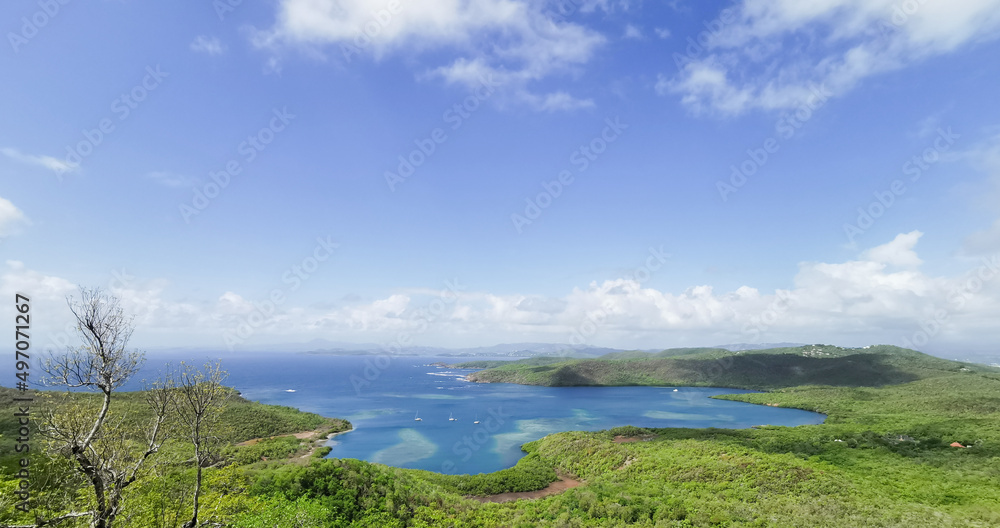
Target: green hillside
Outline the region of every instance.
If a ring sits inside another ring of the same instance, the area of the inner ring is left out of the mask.
[[[522,446],[527,455],[512,468],[481,475],[448,475],[397,468],[350,459],[318,459],[326,450],[303,456],[307,446],[295,437],[281,436],[246,445],[242,440],[318,428],[322,432],[349,427],[346,422],[234,398],[225,412],[225,460],[206,469],[203,496],[206,526],[245,528],[299,527],[304,528],[466,528],[775,527],[986,528],[1000,525],[1000,369],[953,362],[894,347],[848,348],[814,346],[735,353],[717,349],[671,350],[653,354],[627,353],[596,361],[535,358],[482,372],[492,376],[564,383],[572,381],[658,384],[663,382],[767,388],[768,392],[717,396],[726,399],[826,413],[824,424],[793,427],[761,426],[750,429],[643,429],[625,424],[607,431],[557,433]],[[160,461],[134,487],[128,512],[115,526],[179,528],[190,511],[191,464],[184,453],[169,445]],[[88,507],[79,494],[82,484],[59,458],[36,455],[32,466],[38,479],[36,512],[46,515]],[[0,525],[31,526],[32,519],[13,510],[12,494],[17,484],[9,442],[13,433],[11,389],[0,389],[0,454]],[[496,494],[540,490],[563,478],[581,484],[544,497],[493,503]],[[141,421],[140,393],[122,394],[119,409]],[[85,519],[66,519],[57,526],[84,528]],[[73,395],[72,400],[87,401],[88,395]]]
[[[887,345],[880,345],[863,348],[845,348],[828,345],[809,345],[798,347],[732,352],[722,349],[671,349],[656,353],[633,352],[622,354],[614,354],[591,360],[569,360],[557,358],[535,358],[533,362],[516,361],[496,365],[468,376],[474,382],[502,382],[549,386],[591,386],[662,385],[711,386],[766,390],[806,385],[820,385],[869,387],[904,383],[932,377],[958,373],[1000,372],[990,367],[941,359],[915,351]]]

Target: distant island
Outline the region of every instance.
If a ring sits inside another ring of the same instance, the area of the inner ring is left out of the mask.
[[[919,352],[890,345],[879,345],[860,348],[848,348],[819,344],[790,347],[735,351],[718,348],[680,348],[651,353],[638,351],[613,353],[594,359],[576,359],[561,357],[539,357],[516,361],[475,361],[460,363],[455,367],[486,369],[467,376],[471,382],[499,382],[549,386],[583,386],[678,385],[770,390],[805,385],[872,387],[903,383],[956,373],[999,373],[1000,369],[982,365],[942,359]]]
[[[583,358],[592,358],[623,351],[622,349],[588,346],[577,346],[559,343],[537,343],[529,342],[500,344],[491,346],[454,348],[419,346],[391,347],[374,344],[357,344],[326,342],[322,340],[313,340],[300,352],[313,355],[380,355],[434,357],[503,357],[520,358],[542,356],[557,356]],[[292,345],[285,345],[282,349],[294,349]]]
[[[315,355],[354,356],[373,356],[384,355],[405,357],[496,358],[521,358],[558,357],[580,359],[607,358],[609,354],[644,352],[656,355],[668,350],[700,350],[719,349],[732,352],[745,352],[774,349],[785,349],[801,347],[810,344],[785,342],[769,343],[749,343],[745,342],[683,348],[669,348],[629,349],[567,343],[517,342],[471,347],[453,347],[410,345],[406,346],[390,343],[361,343],[323,339],[314,339],[307,341],[236,347],[232,352],[243,354],[278,353],[293,353]],[[932,356],[964,362],[971,362],[1000,367],[1000,350],[988,352],[965,352],[945,351]],[[151,349],[151,353],[159,354],[186,356],[213,352],[212,348],[196,347]]]

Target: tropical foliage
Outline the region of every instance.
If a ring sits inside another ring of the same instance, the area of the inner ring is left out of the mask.
[[[452,476],[350,460],[309,457],[309,444],[292,436],[267,437],[311,429],[323,431],[348,427],[344,422],[233,398],[227,404],[221,425],[229,429],[223,462],[205,470],[201,518],[214,525],[240,527],[670,527],[1000,527],[1000,371],[986,367],[947,361],[889,346],[861,350],[817,347],[734,353],[713,349],[649,355],[638,353],[603,361],[558,361],[550,364],[510,365],[481,374],[563,383],[578,375],[592,385],[600,381],[743,386],[769,389],[765,392],[719,396],[750,403],[799,408],[828,414],[825,424],[794,427],[760,426],[750,429],[647,429],[625,425],[607,431],[558,433],[524,445],[526,456],[512,468],[489,474]],[[130,508],[115,526],[176,528],[191,516],[187,493],[195,476],[182,445],[166,444],[166,456],[131,490]],[[57,512],[83,501],[82,484],[62,458],[38,452],[31,463],[37,472],[36,512]],[[17,483],[12,477],[15,459],[10,448],[12,390],[0,390],[1,441],[0,523],[31,524],[32,518],[16,515],[8,499]],[[583,481],[581,486],[543,498],[499,503],[472,499],[504,492],[539,490],[557,479],[557,474]],[[696,384],[686,373],[716,365]],[[70,519],[60,526],[84,526],[84,521]],[[139,402],[140,395],[124,394],[124,401]],[[536,368],[568,369],[563,375]],[[73,397],[86,404],[87,395]]]

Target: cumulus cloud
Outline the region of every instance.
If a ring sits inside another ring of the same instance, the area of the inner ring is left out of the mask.
[[[946,314],[931,338],[944,342],[957,342],[974,335],[982,344],[1000,336],[990,318],[1000,317],[1000,254],[983,260],[965,273],[950,277],[936,277],[922,272],[915,248],[922,234],[916,230],[861,253],[856,259],[838,263],[802,262],[790,288],[764,293],[747,285],[728,292],[717,292],[711,285],[698,285],[676,294],[646,287],[635,279],[623,278],[595,281],[560,298],[543,298],[524,295],[463,294],[433,325],[443,335],[459,333],[474,334],[476,328],[486,334],[605,346],[667,346],[681,343],[706,344],[725,341],[746,342],[765,340],[870,344],[880,342],[926,344],[915,338],[930,319]],[[419,326],[398,318],[396,328],[413,330]],[[336,327],[337,316],[327,321]]]
[[[0,275],[0,291],[6,296],[12,297],[16,293],[30,294],[33,299],[41,301],[63,301],[66,295],[76,290],[75,285],[65,279],[27,268],[23,262],[14,260],[6,260],[5,264],[6,268]]]
[[[662,76],[657,91],[679,95],[685,105],[694,110],[733,115],[752,109],[785,109],[797,107],[805,102],[812,87],[823,86],[836,95],[845,93],[869,77],[915,64],[932,57],[953,53],[1000,35],[1000,0],[973,0],[958,2],[875,0],[829,0],[821,2],[803,2],[796,0],[743,0],[729,16],[720,16],[711,30],[699,35],[700,46],[674,56],[680,72]]]
[[[953,277],[937,277],[922,272],[916,246],[923,233],[914,231],[863,252],[855,259],[837,263],[802,262],[790,288],[766,293],[747,285],[724,293],[708,285],[698,285],[676,293],[649,288],[632,277],[594,281],[561,297],[470,292],[446,299],[427,294],[397,295],[349,305],[323,314],[303,313],[299,323],[344,338],[371,340],[417,339],[427,342],[465,336],[483,345],[485,341],[533,340],[618,347],[647,347],[724,342],[793,341],[867,344],[884,342],[920,346],[928,343],[915,338],[929,321],[943,313],[946,321],[932,325],[936,329],[929,337],[946,344],[975,336],[982,344],[1000,336],[990,318],[1000,317],[1000,254],[988,259]],[[427,308],[438,302],[436,312]]]
[[[23,294],[29,297],[33,313],[46,315],[32,317],[32,347],[38,350],[56,348],[60,349],[69,344],[69,339],[56,340],[56,336],[62,336],[72,331],[65,297],[77,291],[76,285],[66,279],[47,273],[31,269],[22,261],[6,260],[0,268],[0,295],[11,300],[17,294]],[[9,319],[14,320],[14,309],[12,303],[0,309],[0,314]],[[63,313],[65,317],[58,316]]]
[[[872,262],[887,264],[892,266],[912,268],[919,266],[922,262],[913,249],[917,242],[924,233],[917,231],[913,231],[909,233],[897,235],[893,241],[873,248],[864,253],[865,259]]]
[[[485,78],[494,78],[514,100],[525,102],[542,110],[565,110],[588,106],[585,99],[561,93],[536,93],[531,84],[554,75],[573,73],[587,62],[606,39],[596,32],[574,23],[559,20],[541,4],[524,0],[481,0],[459,1],[418,0],[386,3],[381,0],[280,0],[275,27],[254,32],[253,42],[258,47],[279,55],[288,48],[315,50],[333,46],[334,55],[348,62],[358,57],[372,57],[376,60],[390,54],[404,53],[429,56],[440,62],[427,68],[424,74],[477,88]]]
[[[134,317],[136,331],[131,344],[141,349],[165,343],[178,346],[215,345],[219,342],[221,319],[208,303],[185,302],[167,299],[165,293],[169,288],[169,283],[162,279],[142,280],[123,269],[113,269],[96,282],[80,284],[52,273],[31,268],[22,261],[7,260],[0,269],[0,295],[11,298],[17,293],[27,295],[31,300],[33,313],[44,315],[32,320],[33,334],[33,347],[40,351],[61,350],[68,346],[78,346],[80,342],[67,301],[71,298],[79,298],[80,287],[98,287],[120,298],[126,311]],[[0,309],[4,313],[13,307]]]
[[[488,292],[413,289],[367,300],[346,297],[331,307],[301,306],[227,291],[209,302],[167,300],[168,283],[161,280],[142,281],[126,276],[111,287],[137,315],[138,335],[175,344],[219,345],[242,325],[252,330],[238,342],[242,346],[278,341],[302,342],[317,337],[351,341],[411,345],[479,345],[516,341],[543,341],[583,345],[646,348],[738,342],[795,341],[855,345],[885,343],[914,346],[986,345],[1000,338],[1000,253],[994,253],[953,276],[935,276],[922,271],[916,248],[922,234],[916,230],[860,253],[856,258],[842,262],[802,262],[788,288],[765,292],[748,285],[722,292],[709,285],[696,285],[679,292],[657,290],[630,276],[592,282],[556,297],[527,294],[496,294]],[[23,263],[8,261],[6,272],[0,276],[0,289],[5,295],[15,288],[27,288],[40,298],[57,299],[74,290],[70,281],[26,269]]]
[[[13,234],[21,226],[29,222],[24,213],[8,200],[0,196],[0,239]]]

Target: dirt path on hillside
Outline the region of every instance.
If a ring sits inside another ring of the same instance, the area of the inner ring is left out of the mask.
[[[483,497],[469,497],[469,498],[483,503],[492,502],[504,502],[522,499],[535,499],[564,492],[568,489],[575,488],[584,484],[580,481],[572,479],[565,476],[559,476],[560,480],[550,483],[547,487],[540,490],[525,492],[514,492],[504,493]]]

